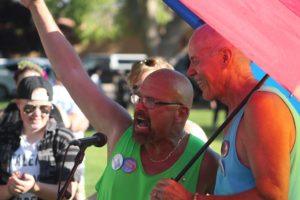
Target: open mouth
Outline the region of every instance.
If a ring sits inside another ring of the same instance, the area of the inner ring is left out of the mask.
[[[149,126],[149,121],[146,119],[142,117],[136,117],[135,123],[136,122],[135,124],[137,128],[148,128]]]
[[[134,116],[134,138],[137,143],[142,144],[143,144],[150,141],[153,136],[152,135],[151,121],[148,116],[145,112],[139,111],[140,112],[136,112]]]
[[[204,86],[204,82],[201,80],[196,80],[198,86],[202,89]]]

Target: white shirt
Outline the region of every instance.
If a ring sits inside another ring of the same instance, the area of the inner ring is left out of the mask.
[[[28,143],[26,135],[22,135],[19,148],[15,151],[12,157],[10,167],[10,171],[11,173],[19,171],[21,174],[26,173],[34,176],[34,177],[37,182],[40,169],[40,168],[38,160],[38,156],[37,145],[38,141],[34,143]],[[34,200],[38,197],[31,193],[26,193],[14,198],[14,199],[21,200],[25,200],[29,199],[30,200]]]

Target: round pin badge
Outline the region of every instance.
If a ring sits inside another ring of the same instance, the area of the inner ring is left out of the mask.
[[[122,170],[126,173],[132,173],[134,170],[135,172],[135,170],[137,166],[136,160],[132,158],[127,158],[125,159],[124,160],[124,164],[123,162]]]
[[[121,168],[123,164],[124,160],[122,155],[121,154],[117,154],[113,157],[112,162],[112,168],[113,170],[117,170]]]
[[[222,157],[226,157],[228,154],[230,146],[230,144],[228,140],[224,140],[222,143],[221,150],[221,155]]]

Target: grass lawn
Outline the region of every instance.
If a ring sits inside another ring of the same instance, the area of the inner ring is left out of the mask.
[[[86,177],[85,175],[86,187],[86,193],[88,197],[95,192],[95,185],[99,178],[102,174],[105,168],[106,164],[106,146],[101,148],[91,147],[87,148],[85,155]],[[191,111],[189,119],[199,124],[204,130],[209,137],[214,131],[211,126],[212,123],[213,113],[210,109],[199,109],[195,108]],[[220,143],[222,136],[220,136],[211,144],[211,148],[218,152],[220,151]],[[221,111],[218,121],[219,126],[223,122],[225,117],[225,113]],[[89,131],[86,133],[86,137],[91,135],[95,132]]]

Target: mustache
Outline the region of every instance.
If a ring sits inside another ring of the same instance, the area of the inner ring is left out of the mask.
[[[141,110],[137,111],[134,112],[134,117],[147,117],[146,112]]]

